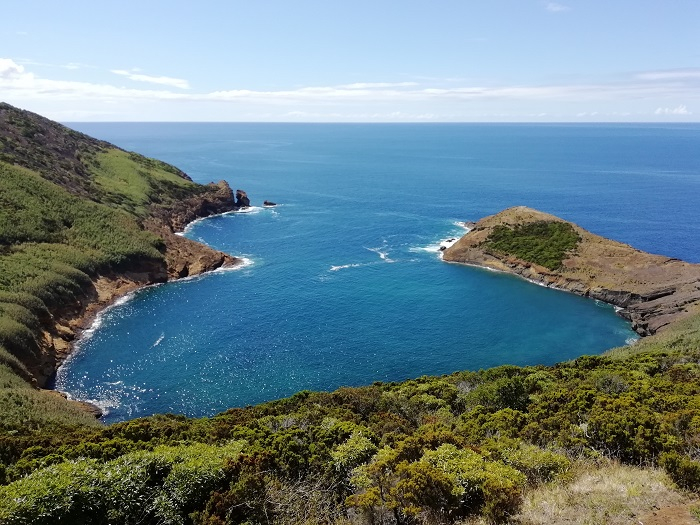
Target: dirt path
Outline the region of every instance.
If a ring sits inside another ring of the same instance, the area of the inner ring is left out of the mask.
[[[638,519],[638,524],[643,525],[698,525],[699,522],[691,515],[690,510],[691,507],[699,505],[700,501],[696,501],[688,504],[665,507],[653,512]]]

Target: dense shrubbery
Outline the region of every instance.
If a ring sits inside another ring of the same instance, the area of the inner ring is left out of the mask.
[[[700,348],[690,352],[661,351],[643,352],[645,340],[626,355],[584,357],[551,367],[504,367],[358,388],[343,388],[331,393],[302,392],[290,398],[243,409],[234,409],[211,418],[197,419],[166,415],[134,420],[102,428],[66,427],[60,437],[43,432],[4,434],[0,440],[0,455],[7,484],[0,495],[0,520],[49,519],[91,511],[94,523],[318,523],[445,523],[480,514],[493,522],[503,522],[518,511],[524,491],[559,478],[580,458],[610,457],[632,464],[663,465],[679,486],[696,491],[700,477],[696,453],[700,442]],[[51,493],[60,504],[53,511],[45,507]],[[694,329],[700,322],[696,317],[682,327]],[[127,489],[135,496],[127,503],[122,500]]]
[[[580,240],[580,236],[569,223],[554,221],[537,221],[524,224],[518,224],[513,227],[499,225],[494,228],[483,245],[486,248],[530,262],[543,266],[552,270],[559,268],[567,254],[576,248]]]

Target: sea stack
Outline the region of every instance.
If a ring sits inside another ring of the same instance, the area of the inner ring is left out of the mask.
[[[236,202],[236,206],[240,208],[246,207],[250,207],[250,201],[248,197],[246,192],[240,189],[237,189],[235,194]]]

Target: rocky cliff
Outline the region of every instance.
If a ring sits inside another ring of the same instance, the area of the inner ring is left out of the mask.
[[[473,229],[442,253],[445,261],[475,265],[515,274],[540,284],[600,300],[621,308],[620,315],[631,321],[633,329],[642,335],[651,335],[673,322],[700,308],[700,265],[640,251],[630,246],[595,235],[569,222],[581,238],[574,250],[566,254],[560,266],[553,270],[509,254],[490,249],[487,241],[495,228],[500,225],[509,227],[541,221],[567,222],[559,218],[527,207],[514,207],[482,219],[475,224]]]
[[[196,219],[236,209],[231,188],[222,180],[217,184],[210,185],[209,191],[181,201],[170,209],[159,209],[143,222],[145,228],[163,239],[164,260],[145,260],[130,268],[117,271],[103,272],[93,277],[91,284],[83,290],[83,296],[52,311],[51,320],[43,326],[39,340],[41,361],[37,363],[26,363],[39,386],[45,386],[61,364],[71,352],[74,340],[81,331],[89,327],[95,315],[119,298],[141,287],[166,281],[200,274],[239,263],[239,259],[177,234],[190,222]]]

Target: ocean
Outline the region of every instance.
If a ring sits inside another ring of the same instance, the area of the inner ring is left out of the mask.
[[[246,212],[221,215],[192,223],[183,234],[246,260],[236,269],[142,289],[104,312],[57,374],[55,388],[102,406],[107,423],[163,412],[200,416],[287,396],[301,390],[323,390],[503,365],[551,364],[633,342],[636,336],[609,305],[529,283],[509,275],[441,262],[439,243],[465,234],[462,221],[473,221],[514,205],[530,206],[574,222],[591,231],[653,253],[700,263],[700,125],[644,124],[256,124],[234,123],[74,123],[69,126],[125,148],[175,164],[200,183],[226,179],[233,188],[246,190],[254,206]],[[279,203],[275,208],[261,207],[264,199]]]

